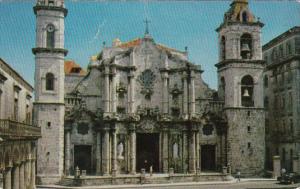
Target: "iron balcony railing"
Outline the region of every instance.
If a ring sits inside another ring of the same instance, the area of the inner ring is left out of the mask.
[[[7,119],[0,119],[0,137],[9,139],[13,139],[32,138],[37,138],[41,137],[41,128],[28,124],[22,123],[15,121]]]

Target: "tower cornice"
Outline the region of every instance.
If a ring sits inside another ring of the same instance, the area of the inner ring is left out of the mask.
[[[237,59],[226,59],[228,60],[223,60],[219,62],[216,64],[215,65],[218,69],[223,67],[228,64],[229,64],[233,63],[231,64],[243,63],[250,64],[248,63],[255,64],[259,64],[264,65],[265,63],[265,61],[263,60],[253,60]]]
[[[234,25],[249,26],[260,26],[262,28],[264,25],[265,24],[259,21],[255,22],[247,22],[247,23],[236,21],[225,21],[227,22],[223,22],[216,30],[216,32],[219,32],[223,27],[228,26]]]
[[[62,7],[55,6],[43,5],[37,5],[33,7],[33,9],[36,16],[37,12],[37,11],[42,10],[47,10],[56,11],[63,12],[65,17],[67,16],[68,12],[68,10],[66,8]]]
[[[62,53],[66,56],[68,52],[68,50],[61,48],[46,48],[38,47],[36,48],[32,48],[32,52],[35,56],[37,53]]]

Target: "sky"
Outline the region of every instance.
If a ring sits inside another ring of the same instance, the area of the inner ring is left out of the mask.
[[[112,40],[119,37],[121,41],[128,41],[139,37],[143,37],[145,30],[145,25],[144,21],[146,18],[150,20],[149,28],[150,32],[156,43],[160,43],[179,50],[184,50],[185,46],[188,46],[189,57],[190,61],[200,65],[204,71],[203,76],[204,81],[212,88],[217,88],[217,71],[214,65],[218,62],[218,55],[217,32],[214,30],[222,23],[224,14],[229,8],[231,1],[220,0],[216,1],[171,1],[163,0],[159,1],[141,0],[118,0],[89,0],[65,0],[68,11],[68,15],[65,20],[65,47],[69,52],[66,58],[74,60],[84,68],[88,65],[90,57],[100,52],[104,41],[107,46],[111,46]],[[9,64],[27,80],[30,84],[34,85],[34,56],[31,51],[35,44],[35,16],[32,8],[35,3],[33,0],[0,0],[0,57]],[[300,26],[300,5],[299,0],[291,1],[249,0],[249,5],[252,12],[257,17],[265,24],[262,30],[262,43],[264,44],[280,34],[297,25]]]

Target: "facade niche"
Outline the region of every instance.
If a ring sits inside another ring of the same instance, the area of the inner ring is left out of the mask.
[[[253,79],[250,75],[246,75],[248,76],[244,76],[241,81],[241,92],[242,106],[247,107],[252,107],[254,106],[253,95],[254,84]]]
[[[251,59],[252,55],[252,37],[251,35],[246,33],[241,36],[240,44],[241,50],[240,55],[242,58],[243,59]]]

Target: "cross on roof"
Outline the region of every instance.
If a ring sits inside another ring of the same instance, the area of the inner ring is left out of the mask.
[[[149,34],[149,27],[150,19],[149,21],[146,17],[146,20],[144,21],[145,25],[146,23],[145,34]]]

